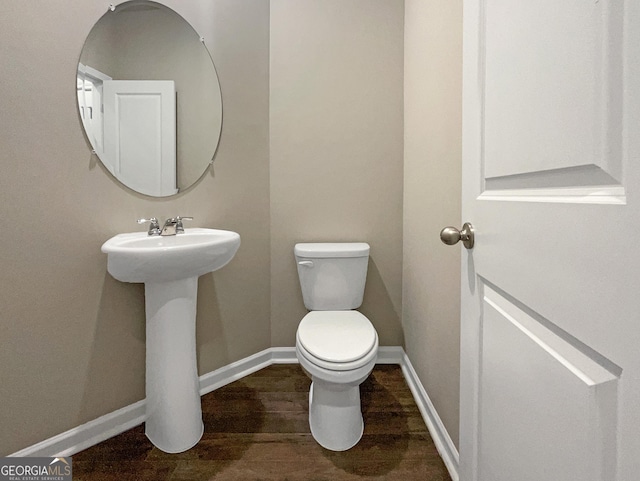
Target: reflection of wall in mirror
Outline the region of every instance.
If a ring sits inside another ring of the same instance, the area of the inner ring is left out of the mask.
[[[94,28],[87,40],[81,61],[109,75],[114,79],[129,80],[175,80],[177,95],[177,187],[181,190],[188,188],[199,178],[213,156],[212,146],[218,134],[217,128],[220,124],[219,94],[216,90],[217,81],[209,54],[200,42],[198,36],[189,25],[174,14],[163,9],[147,9],[142,11],[130,10],[108,14]]]

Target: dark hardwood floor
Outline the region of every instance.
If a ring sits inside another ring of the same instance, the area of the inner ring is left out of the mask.
[[[366,431],[358,445],[346,452],[332,452],[321,447],[312,439],[308,424],[308,392],[310,381],[298,365],[273,365],[204,396],[202,402],[205,431],[203,438],[193,449],[179,454],[166,454],[154,447],[144,435],[144,426],[139,426],[73,456],[73,479],[85,481],[166,481],[234,480],[247,481],[337,481],[343,480],[442,481],[451,479],[432,441],[399,367],[395,365],[377,365],[372,374],[361,386],[361,397]]]

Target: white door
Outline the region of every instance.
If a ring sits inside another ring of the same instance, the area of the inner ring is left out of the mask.
[[[110,80],[103,83],[104,119],[104,155],[103,162],[116,178],[135,191],[152,196],[164,196],[176,193],[176,109],[175,86],[173,81],[127,80]]]
[[[640,215],[640,2],[636,0],[464,0],[463,188],[463,219],[475,227],[475,248],[464,251],[462,264],[460,480],[466,481],[637,481],[640,477]]]

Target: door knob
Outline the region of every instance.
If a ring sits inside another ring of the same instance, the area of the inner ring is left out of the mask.
[[[468,222],[463,225],[462,230],[459,230],[454,227],[449,226],[444,228],[440,233],[440,238],[443,243],[449,245],[453,245],[462,240],[463,244],[466,249],[472,249],[474,245],[474,230],[472,225]]]

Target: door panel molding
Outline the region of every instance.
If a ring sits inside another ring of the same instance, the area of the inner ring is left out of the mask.
[[[480,4],[479,53],[478,67],[481,111],[481,158],[484,184],[481,189],[485,198],[493,200],[517,201],[520,195],[530,201],[592,203],[624,203],[623,152],[622,130],[623,122],[623,60],[624,2],[598,2],[587,4],[580,0],[563,1],[562,7],[552,0],[535,2],[506,0],[482,0]],[[572,168],[584,169],[584,173],[573,178],[569,184],[562,172]],[[558,48],[557,38],[562,40],[562,48]]]
[[[617,413],[619,368],[596,352],[585,353],[538,321],[539,315],[531,315],[492,287],[485,285],[480,353],[478,413],[480,423],[478,435],[479,457],[478,471],[480,480],[510,481],[518,471],[518,481],[538,481],[542,479],[596,481],[615,479],[615,465],[609,458],[616,458],[611,446],[615,446],[618,418]],[[530,439],[545,439],[544,443],[531,444]]]
[[[531,310],[518,301],[483,279],[485,310],[488,306],[513,325],[532,341],[586,384],[592,386],[618,380],[622,373],[622,369],[603,355],[592,349],[570,334],[563,330],[556,324]]]

